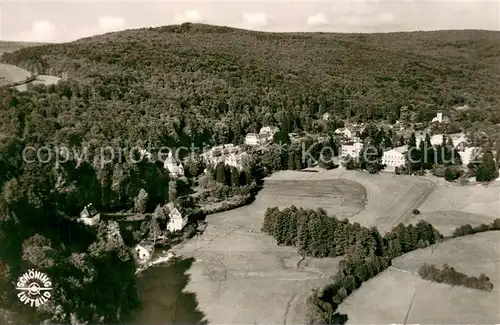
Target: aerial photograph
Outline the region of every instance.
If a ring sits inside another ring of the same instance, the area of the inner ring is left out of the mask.
[[[500,0],[361,0],[275,1],[87,0],[5,0],[0,3],[0,325],[279,325],[500,324]]]

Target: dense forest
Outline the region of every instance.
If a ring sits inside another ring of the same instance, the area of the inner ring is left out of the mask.
[[[20,315],[27,314],[25,309],[14,303],[17,299],[5,293],[14,292],[15,279],[28,268],[33,267],[45,272],[58,283],[57,296],[48,306],[43,318],[58,323],[117,323],[124,314],[138,305],[133,262],[128,249],[104,236],[105,229],[92,230],[73,221],[85,204],[92,203],[99,209],[120,211],[133,208],[137,194],[147,192],[150,202],[143,210],[152,212],[157,205],[171,200],[180,190],[160,163],[131,163],[108,151],[104,164],[102,146],[109,146],[129,157],[132,146],[140,145],[155,156],[160,147],[178,148],[228,143],[241,144],[245,135],[267,125],[280,126],[278,137],[286,139],[289,132],[324,132],[329,134],[347,118],[357,121],[400,119],[402,106],[410,108],[412,122],[429,121],[439,109],[466,127],[488,129],[500,122],[499,33],[480,31],[455,31],[373,34],[284,34],[255,32],[223,27],[187,23],[182,25],[130,30],[83,39],[69,43],[37,46],[2,54],[2,61],[39,73],[69,77],[56,85],[30,87],[25,93],[3,87],[0,91],[0,309],[18,310]],[[270,170],[305,167],[291,144],[285,155],[270,151],[263,153],[263,164]],[[452,108],[467,103],[472,109],[459,111]],[[332,121],[320,120],[325,111],[334,116]],[[60,155],[60,146],[72,149],[68,154]],[[230,180],[219,173],[225,187]],[[56,164],[54,154],[65,161]],[[358,234],[368,236],[365,229]]]
[[[327,111],[342,119],[348,117],[363,120],[384,119],[397,120],[402,106],[411,106],[415,121],[429,121],[438,109],[458,115],[463,121],[500,124],[499,99],[500,80],[497,54],[500,47],[499,33],[480,31],[452,31],[378,34],[330,34],[326,33],[294,34],[263,33],[208,25],[186,23],[182,25],[130,30],[88,38],[69,43],[39,46],[4,54],[4,61],[35,72],[60,75],[67,73],[69,80],[64,87],[59,87],[58,95],[68,99],[61,101],[49,96],[42,105],[58,100],[48,115],[86,140],[109,141],[114,138],[123,138],[124,129],[131,140],[158,140],[182,116],[186,117],[185,133],[192,139],[221,142],[240,142],[245,133],[254,131],[263,125],[279,125],[286,122],[288,128],[310,129],[321,114]],[[473,109],[454,113],[453,106],[467,104]],[[63,113],[66,122],[60,122]]]

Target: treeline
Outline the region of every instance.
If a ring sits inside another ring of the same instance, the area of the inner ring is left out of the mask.
[[[453,237],[458,237],[465,236],[477,233],[494,230],[500,230],[500,218],[496,218],[491,224],[482,224],[475,227],[473,227],[469,224],[463,225],[461,226],[456,228],[453,232]]]
[[[336,313],[337,307],[348,295],[361,286],[363,282],[375,276],[391,265],[392,259],[413,250],[426,247],[442,240],[443,236],[430,224],[421,220],[414,226],[400,224],[382,237],[376,228],[365,228],[356,223],[352,224],[346,219],[341,221],[331,216],[321,209],[315,210],[292,207],[281,210],[275,207],[267,208],[261,230],[271,235],[277,240],[278,244],[295,246],[303,256],[330,257],[345,255],[346,259],[340,263],[340,269],[334,277],[333,282],[321,291],[315,291],[308,300],[309,312],[309,324],[342,324],[347,320],[346,316]]]
[[[434,282],[448,284],[453,286],[455,285],[459,285],[479,290],[486,291],[492,291],[494,286],[490,280],[485,274],[481,274],[479,277],[469,276],[456,270],[452,267],[446,264],[443,265],[443,269],[439,269],[434,265],[430,265],[426,263],[419,269],[418,273],[423,279]]]

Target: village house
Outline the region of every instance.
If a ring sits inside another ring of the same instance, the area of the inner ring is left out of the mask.
[[[278,132],[279,132],[279,128],[274,126],[265,126],[267,127],[262,127],[259,132],[259,134],[268,134],[272,136]]]
[[[242,152],[241,148],[232,144],[226,144],[224,145],[216,146],[205,152],[201,155],[204,161],[208,165],[215,166],[221,162],[227,165],[238,168],[238,169],[242,169],[244,164],[245,158],[249,156],[246,152]]]
[[[175,232],[181,230],[186,226],[188,221],[188,217],[186,216],[182,216],[181,212],[175,206],[171,201],[170,203],[166,205],[169,211],[169,221],[167,225],[167,230],[171,232]]]
[[[183,163],[178,162],[176,158],[173,155],[171,151],[170,150],[169,155],[166,160],[165,158],[164,164],[164,168],[168,170],[169,170],[171,176],[176,177],[180,177],[184,176],[184,168],[182,164]]]
[[[137,245],[136,244],[135,250],[137,258],[140,263],[144,263],[150,260],[152,256],[154,250],[154,246],[152,242],[150,241],[142,241],[142,242]]]
[[[400,147],[394,148],[384,152],[382,158],[382,164],[386,165],[389,169],[393,169],[400,166],[405,165],[406,161],[406,157],[404,153],[408,150],[406,146],[402,146]]]
[[[481,151],[481,148],[477,147],[467,147],[462,150],[458,151],[462,164],[466,166],[470,163],[476,161]]]
[[[323,120],[330,120],[331,116],[329,113],[324,113],[322,117]]]
[[[360,153],[363,148],[363,143],[359,142],[347,142],[349,143],[342,144],[341,147],[341,158],[349,157],[352,158],[359,158]]]
[[[245,140],[245,144],[250,146],[263,145],[272,140],[272,136],[268,133],[257,134],[255,133],[250,133],[246,135]]]
[[[80,214],[79,222],[82,222],[87,225],[92,226],[96,225],[100,220],[100,214],[94,207],[91,203],[87,205],[86,205]]]
[[[243,152],[238,154],[233,153],[225,157],[224,163],[229,166],[234,167],[240,170],[243,169],[245,160],[250,156],[245,152]]]
[[[467,140],[467,139],[466,135],[462,132],[461,133],[457,133],[446,135],[445,134],[446,139],[451,138],[452,140],[453,145],[455,148],[459,146],[466,146]],[[437,134],[430,137],[430,141],[433,146],[437,146],[442,144],[443,140],[443,134]],[[426,132],[415,132],[416,139],[417,143],[417,147],[420,143],[420,141],[425,141],[426,136]]]
[[[334,131],[335,134],[344,136],[345,137],[348,139],[352,139],[354,137],[355,133],[351,130],[348,128],[339,128]]]
[[[436,116],[436,118],[435,116],[432,120],[433,124],[434,122],[438,123],[442,123],[443,121],[443,116],[442,112],[438,112]]]

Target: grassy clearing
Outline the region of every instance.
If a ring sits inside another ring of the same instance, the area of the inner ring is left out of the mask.
[[[500,279],[500,266],[498,258],[500,251],[498,243],[500,239],[500,232],[488,232],[454,239],[425,249],[417,250],[395,259],[391,268],[362,285],[360,289],[346,299],[341,305],[339,311],[349,314],[349,324],[378,323],[458,324],[472,323],[479,324],[494,324],[500,322],[500,316],[498,310],[500,299],[497,289]],[[492,292],[485,292],[463,287],[429,282],[418,277],[418,270],[425,262],[432,264],[441,264],[445,263],[466,274],[476,274],[485,273],[496,287]]]
[[[418,207],[434,189],[435,185],[431,182],[417,177],[402,175],[396,175],[389,173],[383,173],[376,175],[372,175],[364,172],[352,171],[347,171],[343,169],[327,170],[320,170],[316,173],[306,173],[287,171],[281,172],[274,174],[269,178],[272,180],[283,180],[296,178],[303,180],[332,182],[334,180],[339,180],[355,182],[365,188],[366,192],[366,205],[363,210],[349,218],[353,222],[357,222],[364,226],[369,227],[374,226],[378,228],[382,234],[390,230],[399,223],[408,221],[411,217],[411,210]],[[326,211],[332,213],[338,215],[333,211]],[[345,216],[337,215],[341,218]]]
[[[0,62],[0,86],[8,85],[14,83],[22,82],[27,79],[31,76],[30,72],[24,69],[11,65],[5,64],[1,64]]]
[[[448,185],[441,185],[434,190],[420,208],[421,214],[412,218],[411,222],[416,222],[421,219],[430,222],[439,231],[446,236],[452,235],[453,230],[457,227],[467,224],[474,226],[482,224],[489,224],[496,218],[500,217],[500,187],[496,186],[470,186]]]
[[[427,200],[420,208],[421,212],[427,212],[453,210],[488,216],[495,218],[499,216],[500,192],[500,187],[496,186],[473,186],[445,185],[439,187]]]
[[[43,84],[47,86],[52,84],[56,84],[61,78],[53,76],[47,75],[38,75],[35,80],[29,83],[24,84],[16,86],[14,87],[18,90],[21,91],[25,91],[28,89],[28,85],[32,85]]]

